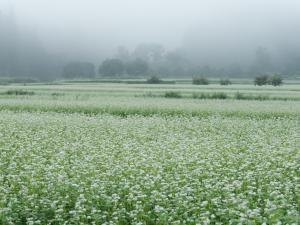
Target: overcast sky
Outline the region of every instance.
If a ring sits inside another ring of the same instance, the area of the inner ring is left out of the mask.
[[[211,57],[215,57],[213,46],[224,51],[235,46],[239,49],[246,45],[253,47],[261,45],[276,49],[282,48],[283,42],[285,47],[298,42],[300,17],[300,0],[294,0],[0,0],[2,7],[6,5],[13,9],[19,24],[35,31],[48,49],[54,51],[69,52],[91,54],[99,51],[112,53],[120,44],[133,49],[138,43],[161,43],[168,49],[172,49],[185,46],[196,51],[210,51]],[[243,51],[249,51],[245,47]],[[231,54],[241,54],[237,52]]]

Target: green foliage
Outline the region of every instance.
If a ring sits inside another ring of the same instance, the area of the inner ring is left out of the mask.
[[[272,75],[274,76],[270,76],[269,79],[269,84],[273,86],[278,86],[282,85],[283,81],[282,82],[282,77],[279,75]]]
[[[194,77],[192,83],[195,85],[208,85],[209,83],[208,79],[204,77]]]
[[[256,76],[254,82],[254,84],[260,86],[267,85],[269,80],[269,79],[268,75],[258,75],[260,76]]]
[[[151,84],[159,84],[163,82],[160,78],[156,76],[154,76],[150,77],[149,79],[147,79],[146,83]]]
[[[126,72],[128,75],[139,76],[146,75],[149,69],[149,66],[147,62],[143,60],[138,58],[139,59],[137,59],[133,61],[127,62],[125,66]]]
[[[235,92],[234,99],[241,100],[257,100],[262,101],[271,99],[269,98],[271,97],[264,95],[248,95],[238,92],[236,94]]]
[[[278,86],[282,85],[283,81],[282,82],[282,77],[279,75],[271,75],[273,76],[267,75],[259,75],[261,76],[257,76],[254,81],[254,84],[260,86],[266,85],[268,84],[274,86]]]
[[[223,86],[230,85],[232,84],[230,80],[228,79],[221,79],[220,81],[220,85],[225,85]]]
[[[172,91],[168,91],[165,93],[165,97],[168,98],[182,98],[182,96],[180,92]]]
[[[70,79],[77,78],[94,78],[95,76],[95,68],[93,64],[88,62],[71,62],[64,67],[63,72],[63,77],[66,78]]]
[[[213,93],[193,93],[192,97],[196,99],[227,99],[228,97],[226,93],[220,92],[217,92]]]
[[[7,95],[33,95],[36,93],[32,91],[20,90],[9,90],[5,92],[2,94]]]
[[[105,76],[113,76],[122,75],[124,72],[124,68],[125,70],[124,64],[121,60],[117,59],[106,59],[106,60],[102,62],[101,66],[99,68],[99,74]]]

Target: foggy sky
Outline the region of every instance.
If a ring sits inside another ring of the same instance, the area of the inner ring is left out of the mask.
[[[0,0],[0,8],[13,10],[19,25],[35,32],[47,50],[52,53],[63,54],[67,57],[82,58],[95,61],[113,55],[118,46],[125,46],[131,49],[141,43],[159,43],[170,49],[183,48],[196,61],[203,61],[203,63],[242,63],[251,59],[253,53],[258,46],[263,46],[268,48],[275,58],[287,52],[300,50],[299,44],[300,0],[294,0]]]

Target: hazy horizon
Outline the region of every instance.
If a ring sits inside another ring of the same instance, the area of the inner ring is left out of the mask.
[[[264,1],[254,0],[247,0],[243,1],[233,0],[220,1],[194,0],[185,1],[181,0],[174,1],[168,0],[163,1],[155,0],[129,0],[125,1],[117,0],[104,1],[88,0],[80,0],[76,1],[68,0],[0,0],[2,11],[13,12],[20,29],[31,33],[49,54],[59,55],[69,60],[85,60],[100,63],[103,59],[115,56],[118,46],[124,46],[132,52],[139,44],[148,43],[161,44],[168,51],[179,49],[184,52],[185,56],[195,64],[219,66],[238,64],[242,66],[250,66],[254,59],[255,52],[258,47],[267,48],[275,65],[284,61],[286,56],[300,57],[300,45],[299,41],[300,31],[298,24],[300,20],[300,2],[295,0],[268,0]]]

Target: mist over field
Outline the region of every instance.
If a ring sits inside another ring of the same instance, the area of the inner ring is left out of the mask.
[[[167,0],[129,0],[125,1],[117,0],[79,0],[75,1],[69,0],[0,0],[0,76],[35,77],[46,79],[61,77],[66,66],[73,62],[89,63],[86,67],[93,65],[91,69],[95,71],[95,76],[101,75],[100,65],[107,59],[118,59],[127,68],[120,72],[114,68],[108,72],[114,75],[143,76],[154,74],[164,77],[179,77],[201,75],[212,77],[251,77],[263,73],[278,73],[284,76],[298,76],[300,72],[300,2],[296,0],[250,0],[240,1],[236,0],[214,1],[179,0],[175,1]]]
[[[147,225],[244,224],[300,224],[300,40],[300,0],[0,0],[0,224],[34,225],[39,224]]]

